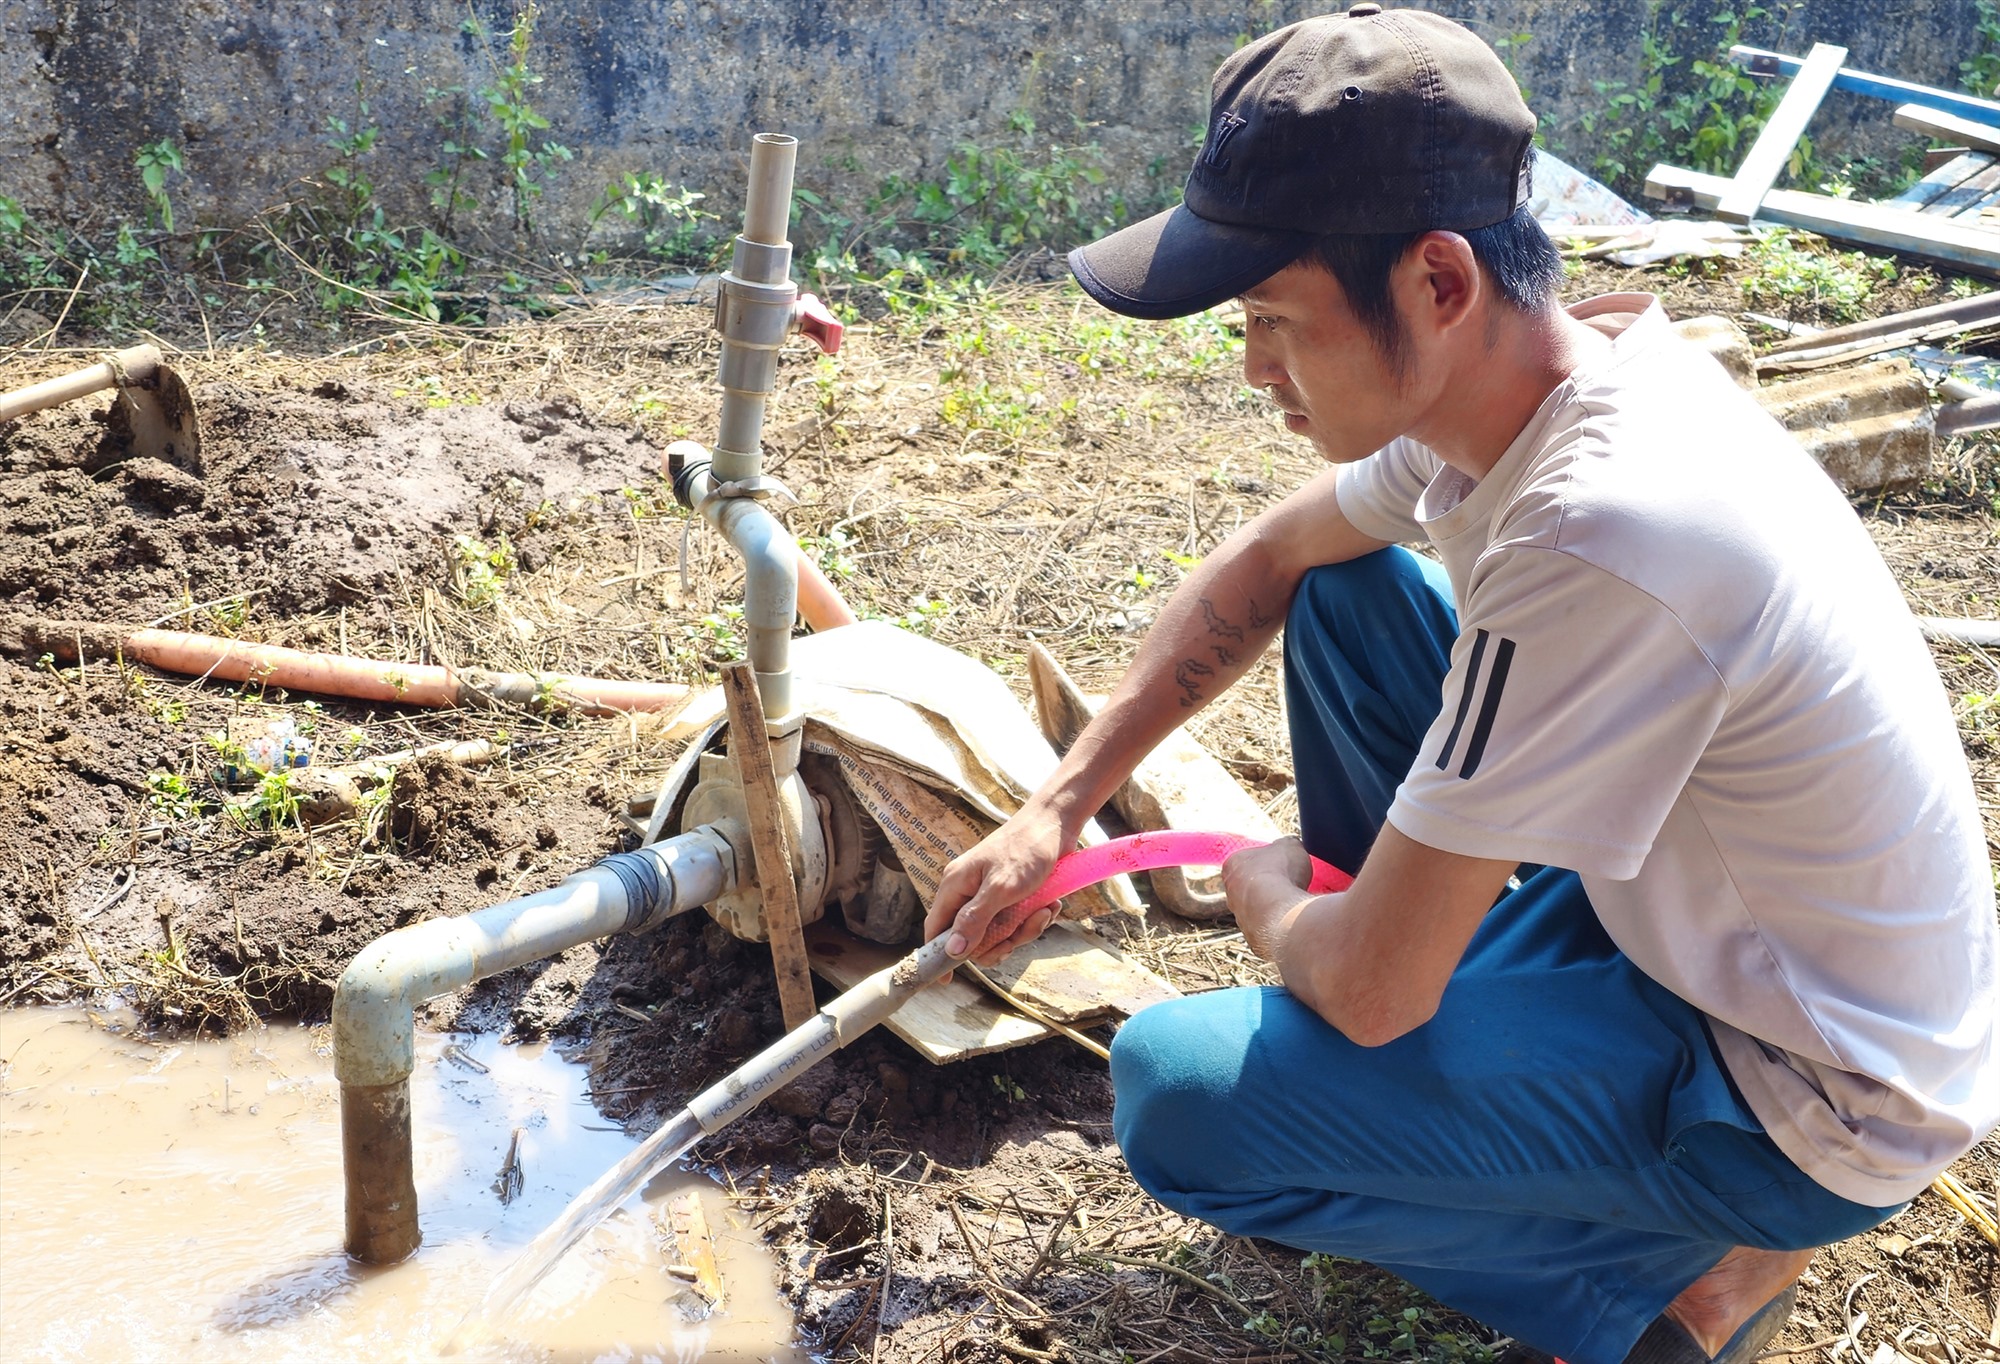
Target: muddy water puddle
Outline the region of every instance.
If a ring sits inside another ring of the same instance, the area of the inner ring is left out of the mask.
[[[310,1030],[280,1026],[222,1041],[147,1041],[111,1016],[76,1010],[0,1011],[0,1360],[251,1362],[428,1360],[497,1273],[585,1186],[633,1147],[584,1097],[583,1072],[544,1047],[505,1047],[490,1037],[419,1036],[412,1100],[424,1248],[402,1266],[368,1270],[343,1256],[338,1094],[330,1057]],[[774,1361],[803,1364],[766,1250],[698,1175],[664,1176],[576,1248],[508,1325],[506,1344],[468,1357],[480,1361]],[[662,1212],[670,1198],[700,1188],[726,1295],[715,1312],[689,1289]],[[503,1205],[496,1178],[519,1131],[520,1191]]]

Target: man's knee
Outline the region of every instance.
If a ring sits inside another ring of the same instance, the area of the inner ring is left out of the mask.
[[[1172,1194],[1199,1186],[1199,1172],[1216,1168],[1215,1154],[1232,1143],[1232,1113],[1239,1102],[1235,1087],[1242,1056],[1226,992],[1164,1002],[1142,1010],[1121,1026],[1112,1047],[1111,1070],[1115,1091],[1114,1132],[1132,1175],[1149,1193],[1172,1205]]]
[[[1407,610],[1415,603],[1433,609],[1439,586],[1425,560],[1400,546],[1391,546],[1347,561],[1314,567],[1305,573],[1286,620],[1288,636],[1297,630],[1330,631],[1337,638],[1350,638],[1388,611]]]

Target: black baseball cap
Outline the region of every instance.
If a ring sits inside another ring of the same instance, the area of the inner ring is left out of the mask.
[[[1483,40],[1442,15],[1363,4],[1282,28],[1235,52],[1214,74],[1209,127],[1178,206],[1072,251],[1067,259],[1082,288],[1106,307],[1129,316],[1158,319],[1193,314],[1242,293],[1298,259],[1318,234],[1379,234],[1480,228],[1504,221],[1528,200],[1533,118],[1509,72]]]

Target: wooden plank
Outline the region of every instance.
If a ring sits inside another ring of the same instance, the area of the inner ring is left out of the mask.
[[[2000,231],[1966,224],[1956,219],[1909,213],[1892,207],[1777,189],[1768,194],[1758,213],[1758,220],[1801,228],[1851,244],[1896,251],[1955,269],[2000,277]],[[1729,179],[1659,164],[1649,173],[1646,188],[1648,196],[1679,204],[1712,209],[1730,185]]]
[[[1747,225],[1783,169],[1846,59],[1846,47],[1817,42],[1750,150],[1715,210],[1719,220]]]
[[[928,986],[889,1016],[884,1025],[931,1062],[940,1064],[1021,1046],[1055,1036],[1052,1031],[1005,1008],[962,974],[947,982]],[[860,939],[827,918],[810,926],[805,935],[808,954],[816,972],[843,991],[875,971],[894,964],[905,956],[904,950]]]
[[[723,668],[721,682],[730,718],[729,753],[740,775],[751,842],[786,1030],[791,1031],[809,1020],[816,1010],[803,936],[791,855],[761,701],[753,671],[746,662]]]
[[[724,1308],[725,1290],[714,1249],[712,1232],[697,1189],[688,1189],[670,1199],[666,1207],[653,1215],[669,1258],[668,1273],[676,1280],[686,1284],[691,1295],[699,1300],[702,1313]]]
[[[1180,992],[1163,979],[1125,957],[1116,947],[1074,923],[1060,922],[1035,941],[1012,952],[996,966],[985,968],[994,981],[1056,1021],[1074,1024],[1115,1013],[1126,1017],[1151,1004],[1178,997]]]
[[[2000,103],[1954,92],[1856,70],[1842,69],[1833,80],[1833,89],[1899,103],[1911,103],[2000,126]],[[1753,74],[1795,76],[1802,64],[1800,59],[1776,52],[1743,45],[1731,47],[1729,54],[1731,61],[1750,70]]]
[[[1921,210],[1928,215],[1976,220],[1983,210],[1992,207],[1996,194],[2000,194],[2000,160],[1988,156],[1989,163],[1985,168]]]
[[[1993,162],[1985,154],[1968,152],[1958,156],[1943,166],[1929,173],[1903,193],[1886,203],[1897,208],[1919,211],[1973,177]]]
[[[1906,104],[1897,108],[1892,117],[1894,125],[1939,140],[1989,152],[2000,152],[2000,126],[1970,119],[1959,115],[1914,104]]]

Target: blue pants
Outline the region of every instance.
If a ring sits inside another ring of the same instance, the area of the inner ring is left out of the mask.
[[[1381,1048],[1359,1048],[1280,988],[1225,990],[1151,1007],[1125,1024],[1112,1051],[1116,1135],[1135,1179],[1165,1205],[1234,1233],[1371,1262],[1400,1275],[1444,1303],[1573,1364],[1617,1364],[1664,1306],[1736,1245],[1795,1250],[1848,1237],[1894,1213],[1841,1200],[1806,1177],[1766,1136],[1725,1073],[1700,1012],[1643,975],[1606,937],[1573,871],[1523,867],[1521,886],[1503,895],[1476,932],[1431,1021]],[[1393,548],[1309,574],[1292,607],[1285,632],[1285,673],[1304,840],[1310,851],[1351,869],[1359,865],[1438,708],[1457,620],[1441,568]]]

